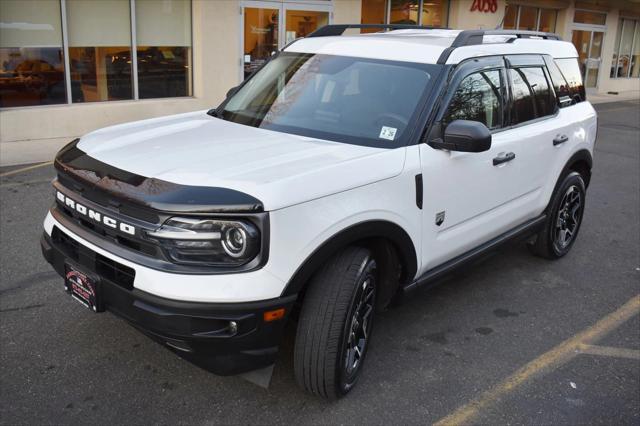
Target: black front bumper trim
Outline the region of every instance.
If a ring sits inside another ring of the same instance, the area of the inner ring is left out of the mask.
[[[152,338],[166,345],[182,356],[220,375],[238,374],[272,364],[275,360],[287,317],[296,299],[297,295],[256,302],[232,303],[209,303],[178,301],[159,297],[134,288],[128,289],[97,273],[92,263],[91,250],[82,246],[82,255],[78,264],[88,272],[98,275],[100,279],[101,297],[107,310],[123,318]],[[65,273],[65,263],[70,260],[62,248],[45,232],[41,239],[41,248],[44,257],[62,277]],[[284,307],[286,311],[286,318],[271,322],[263,322],[263,312]],[[236,327],[230,328],[230,321],[236,322]]]

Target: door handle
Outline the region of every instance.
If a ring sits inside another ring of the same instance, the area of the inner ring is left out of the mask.
[[[564,135],[558,135],[557,137],[553,139],[553,145],[556,146],[564,143],[568,141],[569,140],[568,136]]]
[[[511,152],[510,152],[503,155],[498,156],[493,159],[493,165],[496,166],[500,164],[508,162],[512,160],[516,157],[515,153]]]

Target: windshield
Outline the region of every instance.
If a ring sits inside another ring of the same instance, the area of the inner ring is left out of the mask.
[[[421,100],[427,92],[440,66],[317,54],[281,53],[269,62],[226,102],[221,115],[225,120],[256,127],[317,138],[362,145],[390,148],[401,146],[405,141]]]

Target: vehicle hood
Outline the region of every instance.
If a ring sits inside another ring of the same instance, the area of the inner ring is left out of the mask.
[[[181,185],[226,188],[246,193],[261,201],[265,210],[274,210],[393,177],[402,172],[406,149],[387,149],[354,145],[317,139],[245,126],[209,116],[205,111],[190,113],[113,126],[95,131],[82,137],[77,147],[92,158],[128,172]]]

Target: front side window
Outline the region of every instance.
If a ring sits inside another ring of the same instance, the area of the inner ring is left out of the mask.
[[[65,86],[60,3],[48,0],[0,0],[0,108],[55,104],[67,102]]]
[[[495,129],[502,126],[502,86],[499,70],[489,70],[472,74],[464,78],[456,90],[443,118],[443,126],[457,119],[476,121],[483,123],[490,129]]]
[[[222,119],[255,127],[348,143],[388,148],[399,147],[416,115],[420,101],[442,66],[325,55],[281,53],[250,79],[224,106]]]

